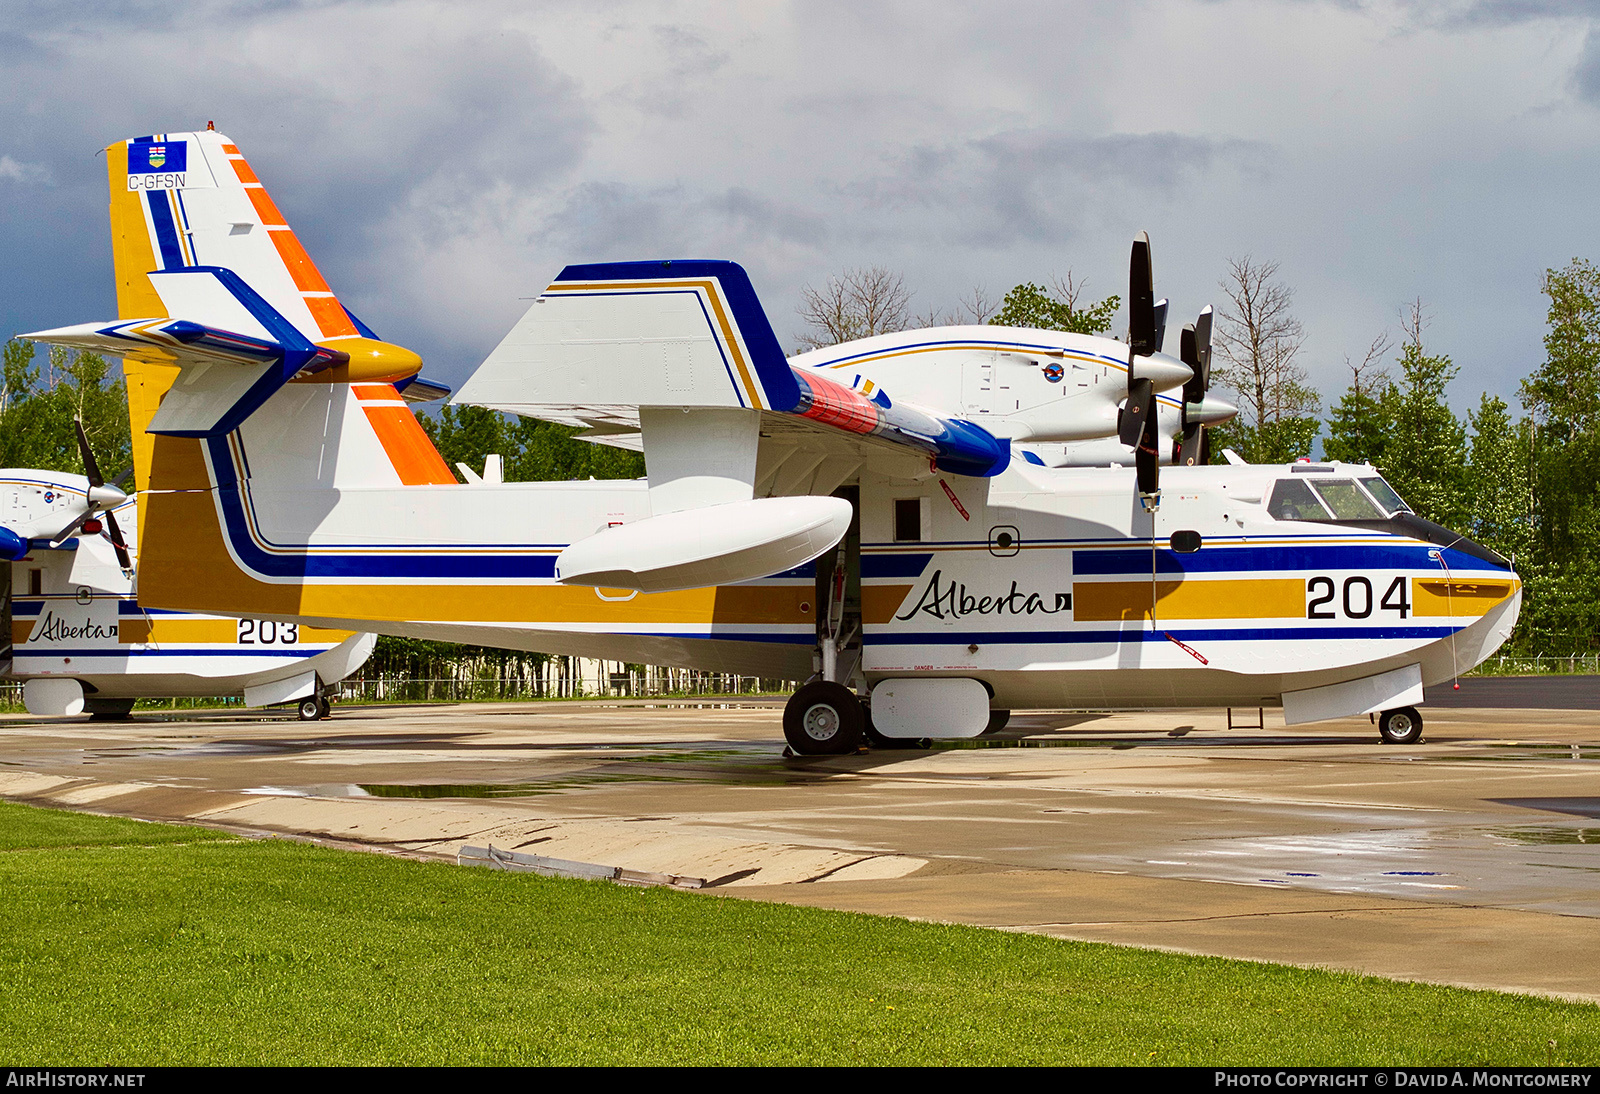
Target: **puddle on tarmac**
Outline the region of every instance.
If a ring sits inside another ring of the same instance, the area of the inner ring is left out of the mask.
[[[1095,748],[1121,750],[1145,747],[1156,747],[1173,749],[1281,745],[1338,745],[1351,743],[1350,737],[1221,737],[1215,736],[1193,737],[1186,732],[1178,738],[1164,732],[1161,736],[1117,738],[1095,737],[985,737],[961,739],[925,740],[921,746],[931,751],[1024,748]]]
[[[1489,751],[1484,753],[1455,755],[1433,756],[1433,760],[1491,762],[1566,761],[1591,762],[1600,761],[1600,746],[1575,744],[1565,745],[1542,743],[1498,743],[1485,746]]]
[[[1496,838],[1508,840],[1521,844],[1538,845],[1559,845],[1588,844],[1600,846],[1600,828],[1575,828],[1555,826],[1525,826],[1487,829],[1488,834]]]
[[[501,798],[531,796],[609,784],[628,783],[688,783],[750,786],[811,784],[837,777],[838,772],[793,767],[784,763],[779,755],[769,750],[710,749],[687,751],[639,751],[629,755],[609,755],[592,767],[568,767],[544,777],[504,783],[450,784],[359,784],[360,790],[371,796],[405,798]]]
[[[1575,883],[1573,871],[1600,872],[1600,859],[1592,849],[1600,843],[1600,828],[1546,824],[1383,828],[1301,836],[1200,838],[1149,848],[1157,853],[1138,856],[1091,854],[1099,869],[1114,866],[1156,876],[1304,888],[1417,900],[1474,901],[1600,918],[1600,895],[1592,886]]]

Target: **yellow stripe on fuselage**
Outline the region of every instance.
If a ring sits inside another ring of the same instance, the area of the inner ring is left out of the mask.
[[[1412,583],[1412,616],[1443,617],[1482,616],[1514,593],[1521,582],[1503,580],[1437,579],[1413,578]]]
[[[1305,583],[1297,579],[1217,579],[1211,580],[1160,581],[1155,584],[1157,617],[1185,619],[1245,619],[1306,617]],[[1080,621],[1111,621],[1148,618],[1152,605],[1152,583],[1148,581],[1075,582],[1073,586],[1073,619]]]

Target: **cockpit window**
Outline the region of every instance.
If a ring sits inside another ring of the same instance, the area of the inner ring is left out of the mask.
[[[1383,520],[1387,515],[1380,511],[1352,479],[1330,479],[1314,479],[1316,489],[1336,520]]]
[[[1333,519],[1312,491],[1306,479],[1286,479],[1276,482],[1269,504],[1269,512],[1274,518],[1282,520],[1327,521]]]
[[[1409,507],[1389,485],[1386,481],[1378,477],[1360,479],[1361,483],[1378,503],[1386,509],[1391,514],[1398,511],[1410,511]]]

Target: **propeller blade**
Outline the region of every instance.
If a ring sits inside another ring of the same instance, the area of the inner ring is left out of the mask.
[[[1134,240],[1130,260],[1129,305],[1129,338],[1130,358],[1135,355],[1147,356],[1157,351],[1155,304],[1149,237],[1142,231]],[[1130,394],[1133,387],[1130,373]]]
[[[1198,332],[1195,325],[1189,324],[1182,329],[1180,341],[1181,345],[1180,356],[1183,361],[1193,371],[1190,379],[1183,385],[1183,398],[1185,402],[1199,402],[1205,395],[1205,384],[1198,352]]]
[[[1135,456],[1136,478],[1139,492],[1146,495],[1156,494],[1159,489],[1159,453],[1155,426],[1149,425],[1146,431],[1146,436],[1140,443]]]
[[[134,473],[134,467],[130,466],[113,479],[109,485],[120,489],[129,479]]]
[[[1208,447],[1204,425],[1196,423],[1185,427],[1183,434],[1181,445],[1175,456],[1174,463],[1179,466],[1193,466],[1206,462],[1202,457]]]
[[[75,429],[86,476],[91,487],[99,487],[104,485],[104,480],[89,444],[87,436],[81,419],[74,419]]]
[[[1119,441],[1130,448],[1139,447],[1147,430],[1147,425],[1155,411],[1153,383],[1148,379],[1139,379],[1132,382],[1129,395],[1123,409],[1119,423]]]
[[[120,568],[126,572],[131,572],[133,568],[130,555],[125,543],[120,527],[113,512],[108,509],[104,514],[108,536],[116,555]]]
[[[1166,297],[1155,302],[1153,308],[1155,329],[1153,342],[1155,350],[1159,353],[1164,346],[1164,338],[1169,302]]]
[[[1160,429],[1153,387],[1149,381],[1141,381],[1136,396],[1130,397],[1129,404],[1133,405],[1135,398],[1141,395],[1142,428],[1138,438],[1135,456],[1136,478],[1139,490],[1142,494],[1151,495],[1158,493],[1159,485],[1160,447],[1159,442]]]
[[[78,516],[72,522],[51,538],[52,544],[60,544],[72,536],[84,522],[93,516],[95,510],[91,508]]]
[[[1197,359],[1199,363],[1199,371],[1202,381],[1202,393],[1209,390],[1212,353],[1211,341],[1213,317],[1213,309],[1208,304],[1200,313],[1195,324]]]

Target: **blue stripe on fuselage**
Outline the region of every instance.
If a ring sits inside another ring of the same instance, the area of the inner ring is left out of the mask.
[[[1183,555],[1165,548],[1155,551],[1156,572],[1166,574],[1187,574],[1252,571],[1267,574],[1278,571],[1439,569],[1438,561],[1429,557],[1431,551],[1442,551],[1445,563],[1451,571],[1463,570],[1488,571],[1510,575],[1507,570],[1456,550],[1438,548],[1428,544],[1400,540],[1391,545],[1379,543],[1305,544],[1203,548]],[[1149,548],[1115,549],[1073,551],[1073,575],[1150,575],[1152,559]]]

